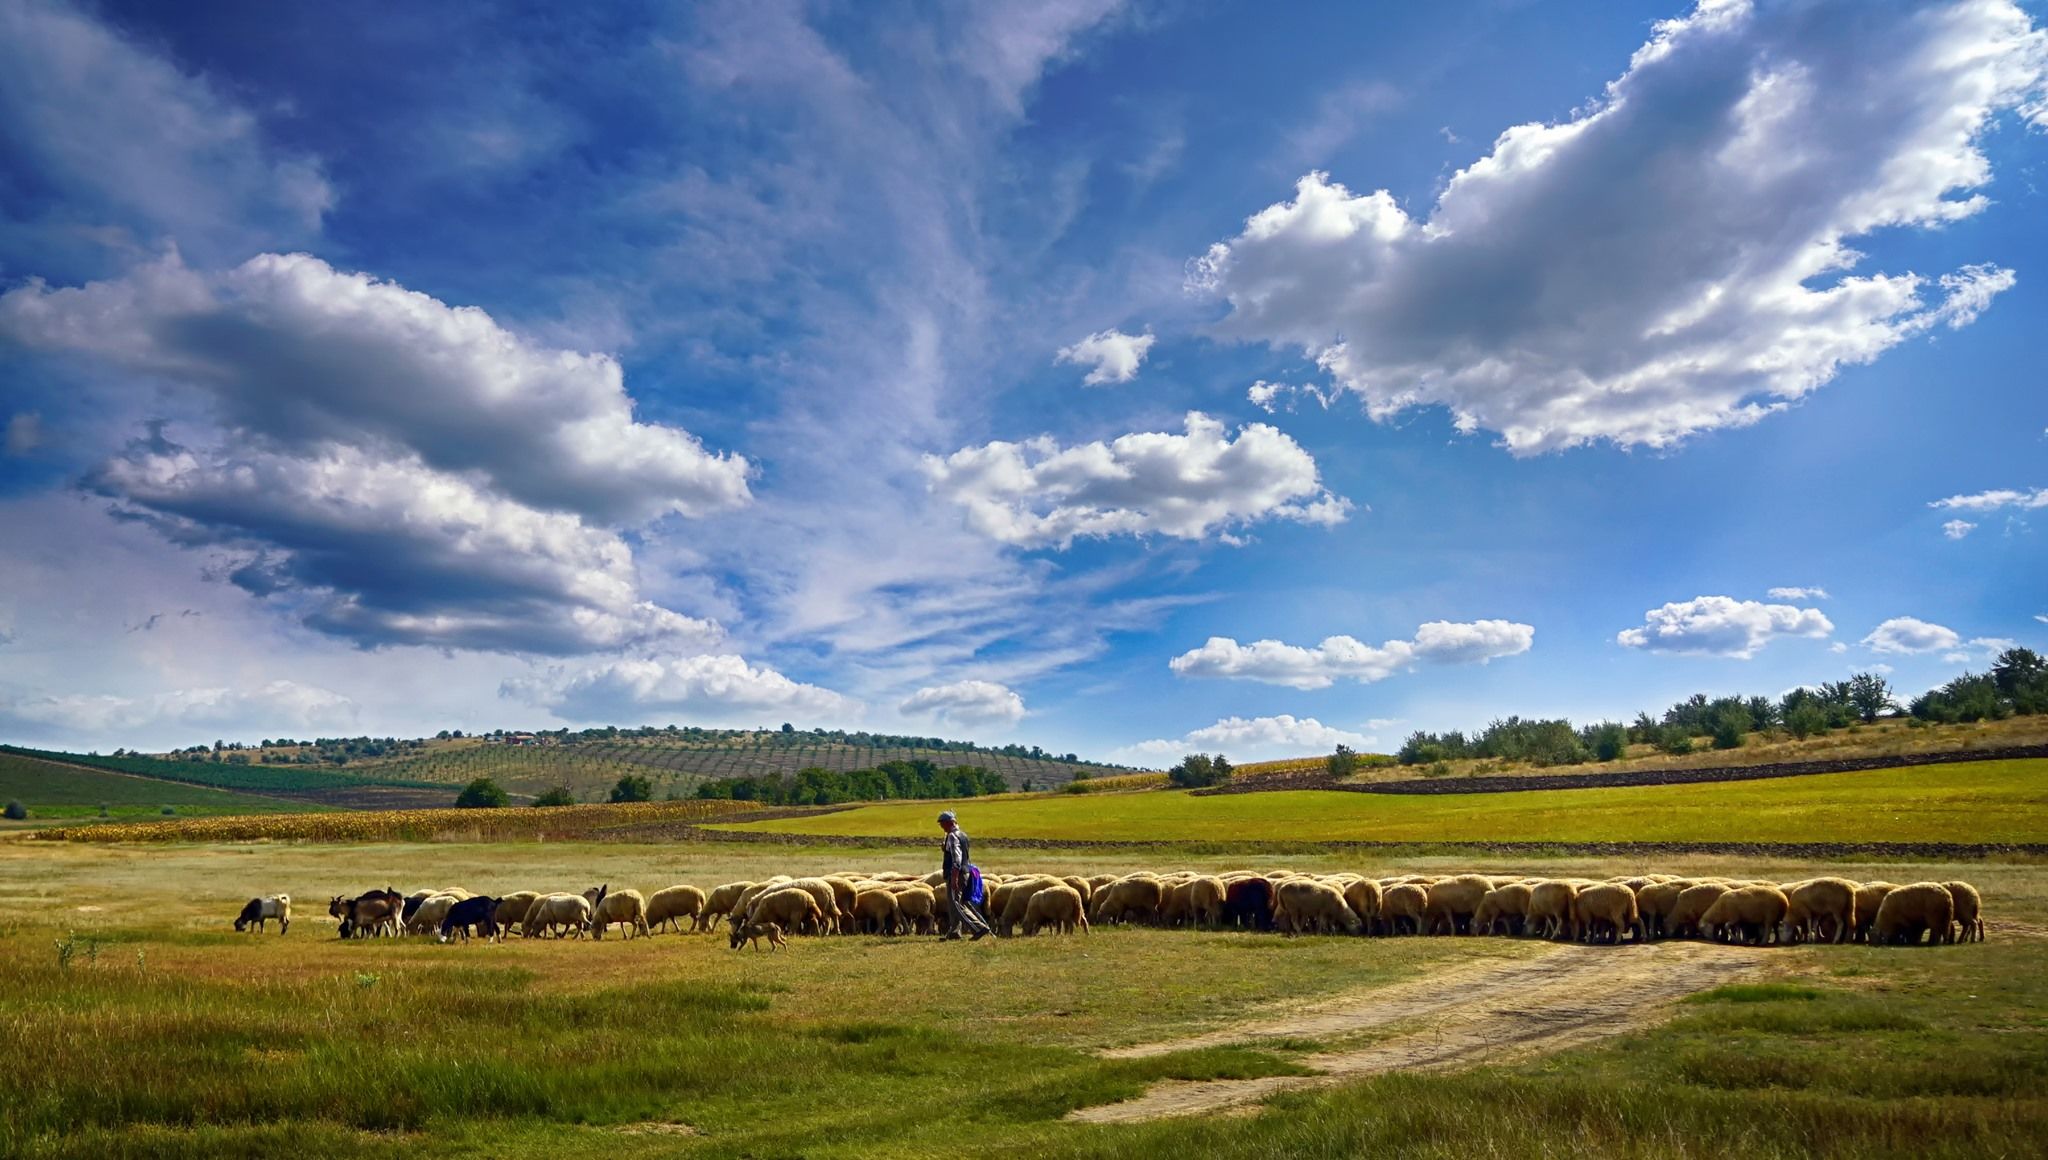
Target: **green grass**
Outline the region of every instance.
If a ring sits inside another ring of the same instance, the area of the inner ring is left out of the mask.
[[[269,793],[291,793],[352,788],[368,784],[389,785],[422,785],[397,777],[364,777],[307,767],[253,764],[245,765],[165,759],[139,755],[109,756],[36,750],[17,746],[0,745],[0,753],[19,757],[38,758],[163,780],[225,789]]]
[[[172,806],[181,817],[309,811],[320,807],[180,783],[86,769],[0,751],[0,801],[19,800],[30,809],[31,821],[96,818],[103,803],[111,820],[157,819],[163,806]]]
[[[961,821],[976,837],[1127,841],[1267,841],[1364,840],[1413,842],[1502,841],[1903,842],[2048,843],[2048,759],[1929,766],[1728,783],[1434,796],[1302,791],[1198,797],[1179,791],[1092,797],[1083,795],[977,800]],[[930,805],[905,803],[861,807],[843,812],[724,827],[735,829],[837,836],[928,836],[935,832]]]

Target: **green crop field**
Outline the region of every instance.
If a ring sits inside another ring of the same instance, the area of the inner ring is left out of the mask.
[[[0,751],[0,801],[19,800],[30,810],[30,823],[59,819],[73,820],[97,818],[103,804],[108,818],[125,821],[157,818],[166,805],[184,817],[307,811],[323,807],[167,781],[77,767]]]
[[[717,935],[440,945],[425,938],[339,942],[319,900],[372,885],[462,885],[482,892],[755,880],[772,873],[929,868],[935,852],[576,842],[106,846],[0,839],[1,1155],[33,1157],[258,1157],[621,1156],[882,1158],[957,1157],[1709,1157],[2041,1155],[2048,1138],[2048,938],[2048,869],[2021,863],[1836,865],[1686,856],[1661,868],[1696,875],[1973,878],[1993,924],[1987,943],[1916,950],[1878,947],[1694,948],[1697,957],[1746,954],[1755,966],[1607,1039],[1532,1055],[1512,1049],[1521,1025],[1499,1027],[1503,1048],[1454,1071],[1383,1073],[1277,1097],[1258,1114],[1096,1125],[1065,1120],[1179,1079],[1235,1084],[1309,1075],[1325,1053],[1436,1036],[1435,1023],[1170,1047],[1148,1056],[1106,1055],[1104,1049],[1201,1035],[1324,1003],[1473,970],[1522,973],[1572,952],[1523,939],[1303,937],[1141,928],[954,945],[910,937],[799,938],[777,953],[734,952]],[[1399,865],[1331,853],[1287,860],[1303,870],[1527,872],[1506,859],[1420,859]],[[1002,868],[1067,873],[1167,867],[1140,853],[1042,851]],[[244,898],[275,890],[300,899],[290,934],[236,935],[227,925]],[[1582,949],[1577,959],[1640,980],[1669,945]],[[1540,873],[1597,876],[1640,869],[1631,859],[1546,860]],[[1466,986],[1443,995],[1446,1013],[1484,993]],[[1215,871],[1230,860],[1195,857],[1172,864]]]
[[[408,785],[401,775],[364,777],[316,768],[284,765],[241,764],[167,759],[140,755],[108,756],[35,750],[14,746],[0,745],[0,753],[26,757],[37,757],[162,780],[257,793],[301,793],[353,789],[372,784]]]
[[[1181,791],[977,800],[961,822],[976,837],[1084,840],[1289,841],[1361,840],[1415,842],[1498,841],[1883,842],[2048,843],[2048,759],[1966,763],[1727,783],[1425,796],[1303,791],[1197,797]],[[934,809],[926,803],[891,803],[814,816],[735,825],[735,829],[832,836],[930,836]]]

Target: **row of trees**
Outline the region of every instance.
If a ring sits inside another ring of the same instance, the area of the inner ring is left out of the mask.
[[[771,774],[706,781],[697,787],[697,798],[751,801],[777,805],[825,805],[856,801],[908,800],[979,796],[1007,792],[1008,786],[999,775],[977,766],[940,767],[926,759],[888,761],[875,768],[847,771],[808,767],[792,775]]]
[[[1498,718],[1477,734],[1414,732],[1396,754],[1401,764],[1427,764],[1463,758],[1497,759],[1540,766],[1616,760],[1632,745],[1647,744],[1668,755],[1692,752],[1703,737],[1715,749],[1738,749],[1750,734],[1780,733],[1801,739],[1900,713],[1899,701],[1883,675],[1865,672],[1837,681],[1793,689],[1781,697],[1693,695],[1657,715],[1641,711],[1631,723],[1608,721],[1579,726],[1567,719]],[[1966,722],[2048,712],[2048,662],[2031,649],[2013,648],[1999,654],[1988,674],[1967,674],[1912,700],[1905,710],[1912,718],[1934,722]]]
[[[460,808],[502,808],[510,804],[509,794],[489,776],[479,776],[468,783],[458,795],[454,804]],[[653,785],[648,777],[630,774],[621,777],[609,792],[608,801],[615,803],[653,800]],[[557,786],[538,795],[532,804],[537,807],[558,807],[578,804],[573,792],[565,786]]]

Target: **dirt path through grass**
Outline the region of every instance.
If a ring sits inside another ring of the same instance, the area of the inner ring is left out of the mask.
[[[1357,1050],[1314,1053],[1299,1060],[1317,1075],[1200,1082],[1171,1081],[1157,1085],[1135,1100],[1077,1110],[1069,1120],[1099,1123],[1126,1122],[1242,1108],[1282,1091],[1324,1085],[1387,1071],[1465,1066],[1560,1050],[1633,1029],[1662,1018],[1672,1000],[1728,981],[1757,967],[1765,956],[1761,950],[1684,941],[1615,948],[1564,946],[1534,959],[1484,962],[1329,1002],[1289,1015],[1247,1023],[1179,1040],[1105,1051],[1111,1057],[1138,1057],[1195,1048],[1278,1039],[1326,1039],[1403,1025],[1393,1036]]]

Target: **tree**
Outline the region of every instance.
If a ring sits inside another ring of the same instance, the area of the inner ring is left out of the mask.
[[[484,775],[473,780],[456,796],[455,805],[459,808],[502,808],[510,802],[507,793],[490,778]]]
[[[1743,743],[1743,738],[1749,730],[1751,718],[1747,706],[1739,700],[1731,699],[1730,703],[1718,707],[1711,721],[1712,745],[1717,749],[1738,749]]]
[[[2002,651],[1993,662],[1990,673],[1995,686],[2018,714],[2035,714],[2048,712],[2048,659],[2029,648],[2015,647]]]
[[[29,816],[28,811],[24,804],[18,800],[10,800],[5,804],[4,811],[0,811],[6,819],[15,821],[24,820]]]
[[[1602,762],[1612,761],[1624,756],[1629,740],[1629,729],[1617,722],[1603,722],[1591,729],[1590,746],[1596,759]]]
[[[653,795],[651,779],[645,776],[628,774],[622,776],[610,792],[609,800],[614,803],[629,802],[642,802],[651,800]]]
[[[554,807],[571,806],[577,804],[575,796],[567,787],[558,785],[544,792],[535,798],[532,804],[536,807]]]
[[[1894,707],[1894,699],[1891,689],[1883,677],[1875,673],[1864,672],[1855,674],[1847,681],[1846,693],[1847,702],[1864,722],[1874,722],[1880,716]]]
[[[1326,761],[1327,772],[1333,777],[1340,778],[1348,776],[1354,772],[1358,763],[1357,754],[1347,745],[1339,744]]]
[[[1234,767],[1221,755],[1189,754],[1178,764],[1168,771],[1169,783],[1180,788],[1199,788],[1219,784],[1230,779]]]

